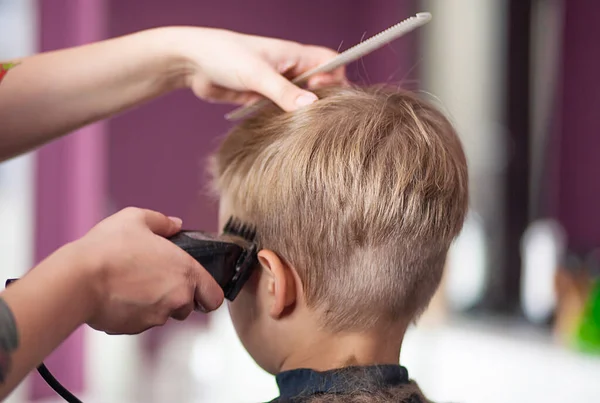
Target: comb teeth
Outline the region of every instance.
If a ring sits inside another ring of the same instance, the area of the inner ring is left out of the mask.
[[[231,216],[223,228],[223,233],[229,234],[243,238],[250,242],[254,242],[256,235],[256,230],[254,226],[248,225],[237,219]]]

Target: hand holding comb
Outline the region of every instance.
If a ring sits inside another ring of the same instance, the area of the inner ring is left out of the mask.
[[[337,68],[354,61],[366,55],[430,21],[432,17],[431,13],[423,12],[415,15],[400,22],[372,37],[348,49],[329,61],[308,71],[293,79],[292,83],[300,86],[306,83],[308,79],[317,74],[333,71]],[[263,99],[251,104],[240,107],[225,115],[226,120],[239,120],[245,118],[259,110],[270,103],[268,99]]]

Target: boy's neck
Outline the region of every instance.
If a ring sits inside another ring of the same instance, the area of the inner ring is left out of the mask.
[[[344,333],[332,333],[321,331],[303,335],[304,339],[283,362],[279,372],[301,368],[307,368],[319,371],[323,371],[351,366],[364,366],[386,364],[399,364],[400,351],[404,332],[406,327],[399,327],[389,328],[385,331],[374,329],[367,332],[356,333],[352,332]]]

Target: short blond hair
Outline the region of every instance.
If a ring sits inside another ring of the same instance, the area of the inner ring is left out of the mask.
[[[259,247],[274,251],[297,271],[302,281],[307,303],[321,313],[324,325],[336,330],[360,330],[382,323],[413,319],[426,308],[440,281],[448,248],[462,227],[468,204],[468,179],[466,162],[460,141],[451,124],[436,108],[413,93],[383,87],[371,88],[330,88],[317,91],[320,100],[310,106],[287,114],[274,107],[268,108],[234,128],[226,137],[213,157],[211,166],[216,190],[228,203],[228,212],[256,226]]]

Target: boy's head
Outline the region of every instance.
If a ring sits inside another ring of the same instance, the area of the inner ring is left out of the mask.
[[[395,89],[375,88],[330,88],[316,91],[320,101],[295,112],[286,113],[272,107],[245,121],[230,132],[214,156],[212,164],[215,185],[220,197],[220,223],[232,215],[256,227],[260,266],[230,307],[235,327],[244,345],[262,367],[271,372],[278,372],[288,350],[309,332],[349,333],[398,325],[405,326],[424,310],[439,284],[448,248],[462,226],[468,203],[467,167],[460,141],[448,120],[435,108],[414,94]]]

